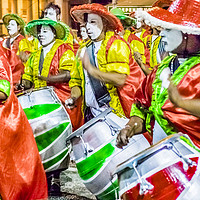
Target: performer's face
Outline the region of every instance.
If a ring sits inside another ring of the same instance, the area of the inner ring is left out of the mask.
[[[162,37],[162,41],[164,42],[165,46],[165,51],[169,52],[173,52],[175,50],[180,46],[183,41],[183,39],[182,32],[178,30],[170,29],[165,29],[163,30],[162,30],[160,34]]]
[[[13,36],[18,34],[19,32],[19,30],[20,28],[15,20],[10,20],[7,27],[8,33],[10,36]]]
[[[58,21],[58,17],[55,9],[51,8],[49,8],[45,10],[44,15],[45,18],[48,18],[55,21]]]
[[[47,25],[42,25],[40,32],[38,33],[38,37],[39,41],[42,46],[47,46],[52,43],[55,39],[55,36],[53,32],[52,31],[51,27]]]
[[[87,32],[85,27],[81,27],[80,29],[80,33],[83,40],[87,39],[88,37]]]
[[[88,17],[86,25],[87,32],[89,37],[93,40],[97,39],[100,35],[103,29],[103,23],[102,19],[99,15],[95,14],[88,14]]]

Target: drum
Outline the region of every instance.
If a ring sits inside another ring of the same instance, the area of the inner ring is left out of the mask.
[[[166,199],[173,200],[177,199],[182,200],[195,199],[199,199],[198,189],[200,189],[200,168],[199,159],[200,153],[196,149],[196,148],[187,135],[179,134],[175,134],[164,139],[142,152],[128,160],[124,163],[118,166],[116,172],[118,174],[119,186],[119,194],[122,200],[136,200],[140,199],[147,200],[157,200]]]
[[[117,133],[123,128],[128,121],[128,119],[124,119],[119,117],[112,112],[112,109],[108,109],[101,114],[97,117],[91,120],[70,135],[66,140],[71,140],[72,148],[78,172],[83,182],[89,191],[91,191],[98,199],[107,200],[114,200],[118,198],[118,185],[117,176],[112,176],[113,171],[115,170],[116,166],[130,157],[135,154],[141,151],[150,146],[148,142],[143,135],[139,135],[132,137],[129,144],[124,149],[120,149],[115,146],[116,142]]]
[[[53,89],[53,87],[46,87],[44,88],[36,89],[25,92],[19,95],[18,99],[27,117],[32,128],[33,132],[38,148],[44,168],[46,172],[53,171],[59,169],[65,169],[68,167],[69,159],[69,154],[71,147],[70,145],[66,146],[66,137],[72,133],[72,128],[69,116],[64,107],[61,103]]]

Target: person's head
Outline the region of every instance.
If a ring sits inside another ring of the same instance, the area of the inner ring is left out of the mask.
[[[120,19],[121,22],[125,30],[126,29],[127,29],[135,25],[136,21],[135,19],[125,14],[121,9],[116,7],[117,8],[113,8],[109,11],[114,15],[119,19]]]
[[[25,23],[22,18],[21,19],[18,15],[14,14],[8,14],[4,15],[2,19],[5,26],[7,30],[10,37],[14,37],[18,35],[19,34],[21,34],[25,36],[24,30],[25,24]]]
[[[81,37],[83,40],[87,40],[88,38],[87,30],[86,29],[85,24],[81,24],[83,25],[80,25],[80,33]]]
[[[161,31],[162,42],[164,43],[165,47],[165,51],[170,52],[177,54],[182,57],[186,57],[190,55],[191,54],[195,54],[195,53],[200,51],[200,35],[186,34],[185,35],[182,31],[174,29],[165,29]]]
[[[50,25],[38,25],[37,27],[38,39],[41,45],[43,46],[47,46],[53,42],[55,41],[56,35],[56,30]]]
[[[42,46],[46,46],[51,43],[56,39],[60,39],[62,40],[65,38],[67,29],[64,27],[63,23],[54,21],[50,19],[46,18],[42,18],[44,19],[33,20],[28,23],[26,27],[26,32],[31,35],[39,39],[40,42]]]
[[[9,35],[10,37],[14,37],[18,35],[20,32],[20,27],[18,23],[14,20],[13,19],[9,21],[7,27],[6,26]]]
[[[43,17],[51,19],[55,21],[60,21],[60,18],[61,10],[59,6],[51,2],[52,3],[50,3],[45,7],[43,15],[44,15]]]
[[[119,19],[111,13],[102,5],[100,4],[94,3],[92,4],[85,4],[78,6],[74,6],[70,11],[70,13],[72,17],[76,22],[81,23],[81,24],[85,22],[88,35],[91,39],[97,41],[103,39],[104,36],[107,31],[113,31],[117,33],[123,30],[123,27]]]
[[[86,13],[85,15],[84,13],[84,18],[86,26],[87,33],[91,40],[93,40],[98,41],[103,39],[106,31],[106,27],[107,23],[106,21],[102,19],[102,17],[96,14],[92,13]]]
[[[143,19],[149,25],[153,27],[155,26],[159,26],[164,29],[166,29],[161,32],[162,40],[165,44],[166,51],[174,53],[184,57],[198,53],[200,50],[200,44],[199,40],[200,30],[200,16],[199,11],[200,7],[199,0],[192,0],[194,1],[186,0],[176,0],[169,6],[168,10],[163,9],[159,7],[154,7],[145,11],[138,11],[137,16]]]

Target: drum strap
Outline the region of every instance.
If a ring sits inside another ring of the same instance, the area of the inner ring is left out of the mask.
[[[43,70],[44,56],[44,52],[43,48],[42,48],[40,56],[39,67],[39,71],[41,76],[42,68]]]
[[[89,75],[89,72],[88,74],[92,88],[94,92],[94,94],[98,103],[99,107],[101,107],[109,103],[111,99],[109,92],[108,93],[107,88],[104,83],[103,83],[97,79]],[[90,61],[93,66],[97,67],[96,65],[94,53],[94,45],[92,42],[90,46],[87,46],[86,50],[88,54]]]

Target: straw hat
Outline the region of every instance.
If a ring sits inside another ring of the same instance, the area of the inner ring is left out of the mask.
[[[113,30],[114,31],[119,32],[123,30],[123,27],[120,21],[116,16],[111,13],[102,5],[97,3],[92,3],[94,4],[85,4],[77,6],[74,6],[70,11],[70,13],[72,17],[74,20],[75,21],[80,23],[84,23],[84,14],[87,13],[93,13],[98,15],[102,17],[108,21],[109,22],[108,24],[109,28]]]
[[[148,25],[153,26],[159,26],[166,29],[174,29],[182,31],[184,33],[200,35],[200,1],[198,0],[175,0],[170,6],[167,11],[158,7],[154,7],[145,11],[138,11],[136,14],[137,18],[143,19]]]
[[[5,26],[7,27],[9,23],[10,20],[15,20],[18,24],[20,27],[20,35],[21,33],[24,37],[25,35],[25,30],[24,32],[25,23],[23,19],[16,14],[7,14],[3,16],[2,20]]]
[[[62,41],[65,37],[67,33],[66,34],[67,26],[65,28],[63,24],[52,20],[48,18],[42,18],[44,19],[33,20],[28,23],[26,27],[26,31],[35,37],[37,37],[38,33],[37,32],[37,26],[42,25],[51,25],[56,31],[56,39],[61,39]]]

